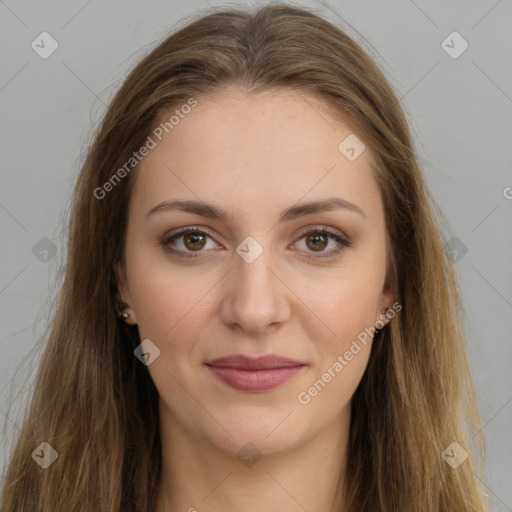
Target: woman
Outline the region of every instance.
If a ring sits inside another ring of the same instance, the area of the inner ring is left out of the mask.
[[[239,10],[210,13],[190,22],[159,45],[134,68],[109,106],[80,173],[74,192],[65,280],[37,378],[33,398],[6,474],[1,508],[4,512],[25,511],[296,511],[484,511],[483,497],[473,472],[481,471],[483,440],[470,434],[479,430],[479,417],[465,350],[462,306],[453,269],[445,254],[432,200],[419,169],[407,124],[393,91],[372,60],[342,31],[309,10],[273,4],[253,14]]]

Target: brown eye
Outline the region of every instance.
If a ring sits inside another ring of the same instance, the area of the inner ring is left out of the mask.
[[[306,245],[311,249],[315,251],[322,251],[327,246],[328,242],[328,237],[324,234],[317,233],[313,233],[306,237]],[[311,241],[311,244],[308,242]]]
[[[303,245],[302,251],[305,257],[313,259],[330,258],[339,256],[347,248],[352,246],[351,242],[338,234],[326,228],[317,228],[304,233],[300,240],[300,245]],[[334,247],[330,250],[325,250],[329,245],[330,241]]]
[[[208,239],[214,245],[208,248],[220,248],[208,233],[198,229],[193,229],[187,228],[166,236],[160,242],[165,251],[177,256],[193,258],[203,256],[208,252],[207,250]],[[324,228],[319,230],[318,228],[305,233],[300,239],[304,246],[301,250],[306,257],[315,259],[336,257],[346,248],[351,246],[350,242],[336,233]],[[325,250],[329,245],[330,241],[334,247],[332,250]],[[311,255],[311,253],[318,253],[318,255]]]
[[[164,237],[161,242],[161,244],[165,251],[173,254],[177,256],[190,257],[198,257],[204,254],[207,249],[213,247],[207,247],[208,241],[211,241],[214,249],[216,245],[210,235],[207,233],[197,229],[183,229],[178,232]]]
[[[206,242],[206,238],[204,234],[198,233],[190,233],[183,236],[184,244],[186,248],[193,251],[200,250],[205,246]]]

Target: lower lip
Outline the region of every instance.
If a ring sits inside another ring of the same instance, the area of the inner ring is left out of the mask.
[[[246,370],[227,367],[216,367],[207,365],[214,375],[226,384],[235,389],[246,391],[266,391],[275,388],[291,379],[305,367],[300,366],[277,368],[253,370]]]

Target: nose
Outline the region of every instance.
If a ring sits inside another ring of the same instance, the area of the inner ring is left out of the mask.
[[[282,278],[279,274],[278,266],[269,249],[265,248],[254,260],[244,255],[243,249],[249,247],[251,252],[255,250],[254,245],[245,246],[241,245],[239,251],[233,255],[233,267],[226,276],[223,285],[223,293],[221,309],[221,318],[226,325],[252,335],[263,334],[269,329],[273,329],[290,318],[290,304],[289,299],[291,292]]]

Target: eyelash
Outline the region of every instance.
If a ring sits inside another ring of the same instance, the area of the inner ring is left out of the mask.
[[[194,258],[201,257],[202,250],[196,251],[183,251],[170,248],[170,243],[187,234],[191,234],[204,235],[211,238],[208,233],[200,229],[191,226],[189,227],[183,228],[176,232],[166,235],[161,241],[161,246],[168,252],[179,257],[186,258]],[[351,242],[326,228],[315,228],[302,234],[299,240],[310,235],[326,235],[337,242],[339,243],[339,247],[329,252],[327,256],[310,256],[306,255],[307,258],[314,259],[332,258],[342,253],[347,248],[352,246]]]

